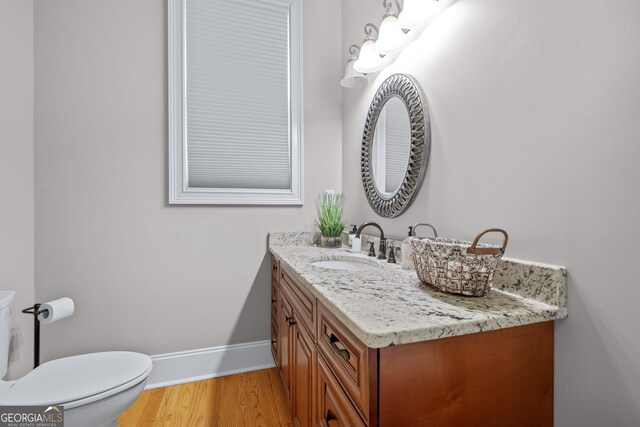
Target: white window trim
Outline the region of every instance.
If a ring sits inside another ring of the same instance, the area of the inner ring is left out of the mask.
[[[184,31],[186,0],[168,0],[168,182],[168,204],[262,205],[302,205],[304,197],[303,192],[303,148],[302,137],[303,133],[302,112],[302,4],[301,0],[262,0],[270,3],[289,7],[290,87],[290,118],[291,168],[291,189],[283,190],[257,189],[199,188],[189,188],[186,157],[185,101],[184,97],[186,60],[183,55],[185,43]]]

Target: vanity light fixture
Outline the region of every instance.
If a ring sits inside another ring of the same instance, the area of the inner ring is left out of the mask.
[[[407,29],[411,29],[427,25],[440,12],[441,6],[440,2],[437,0],[405,0],[403,10],[398,14],[397,23],[401,28]]]
[[[340,82],[343,87],[354,88],[363,86],[368,82],[363,74],[376,72],[381,70],[385,64],[384,56],[401,50],[407,43],[409,39],[407,34],[411,31],[420,31],[434,19],[438,14],[456,0],[404,0],[402,7],[398,0],[383,0],[383,5],[386,10],[379,30],[373,23],[367,23],[364,28],[366,36],[360,48],[359,57],[355,56],[353,49],[354,45],[350,46],[350,51],[352,55],[347,64],[344,77]]]
[[[351,56],[347,63],[345,71],[344,78],[340,82],[341,86],[348,88],[357,88],[364,87],[368,82],[367,78],[363,73],[359,72],[354,69],[354,62],[358,59],[358,55],[360,51],[360,47],[356,44],[352,44],[349,49]]]
[[[360,49],[360,53],[358,59],[353,64],[354,70],[361,73],[369,73],[379,71],[383,66],[383,62],[382,58],[374,47],[376,39],[372,34],[375,29],[376,37],[379,33],[378,27],[371,23],[367,23],[364,28],[366,36]]]
[[[398,22],[398,14],[402,13],[402,8],[397,0],[392,3],[390,0],[383,0],[383,5],[386,9],[380,28],[377,40],[374,45],[375,48],[379,54],[383,55],[390,54],[403,48],[407,41],[407,35],[402,29]],[[430,2],[433,0],[417,0],[423,2]],[[393,7],[395,2],[396,11],[393,11]]]

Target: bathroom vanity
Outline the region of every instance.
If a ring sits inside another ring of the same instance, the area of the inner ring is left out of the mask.
[[[482,298],[447,295],[420,283],[413,271],[341,250],[313,247],[313,233],[270,233],[269,249],[272,254],[272,351],[297,426],[471,426],[549,426],[553,424],[553,320],[566,317],[566,272],[563,268],[503,259],[494,282],[494,289]],[[314,260],[351,260],[370,264],[372,268],[362,271],[334,270],[313,265]]]

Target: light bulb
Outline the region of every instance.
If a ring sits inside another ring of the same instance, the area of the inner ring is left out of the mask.
[[[405,0],[403,10],[399,15],[397,23],[401,28],[410,29],[422,26],[427,24],[440,12],[441,6],[437,0]]]
[[[355,71],[362,73],[369,73],[379,71],[383,66],[383,60],[375,49],[373,39],[366,39],[363,43],[361,47],[359,58],[354,62],[353,67]]]
[[[359,72],[354,69],[354,64],[357,58],[353,57],[347,62],[344,77],[340,82],[341,86],[348,88],[360,88],[365,86],[368,82],[367,78],[363,73]]]
[[[402,48],[405,44],[407,40],[407,35],[402,30],[398,22],[398,18],[394,15],[388,15],[383,20],[381,24],[378,38],[374,45],[377,52],[383,55],[392,53]]]

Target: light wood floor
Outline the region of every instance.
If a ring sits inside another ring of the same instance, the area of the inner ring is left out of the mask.
[[[144,391],[135,403],[119,417],[118,427],[164,426],[181,427],[209,426],[250,427],[293,426],[290,407],[275,369],[268,369],[178,385]]]

